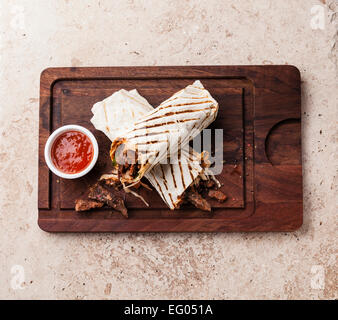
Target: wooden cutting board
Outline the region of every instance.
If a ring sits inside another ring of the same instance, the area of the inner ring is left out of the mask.
[[[301,152],[301,107],[300,72],[293,66],[202,66],[58,68],[48,68],[42,72],[40,84],[39,163],[39,178],[38,201],[39,214],[38,223],[41,229],[51,232],[214,232],[241,231],[294,231],[302,225],[302,175]],[[218,119],[209,128],[223,130],[223,172],[217,177],[224,185],[221,190],[229,197],[223,204],[212,200],[213,213],[206,213],[188,206],[176,211],[170,211],[155,191],[141,193],[151,205],[148,209],[141,201],[130,195],[124,196],[129,212],[128,220],[106,208],[86,213],[74,212],[74,201],[82,196],[86,191],[102,174],[110,171],[112,166],[109,156],[110,141],[104,134],[96,130],[90,122],[92,105],[122,88],[130,90],[135,88],[155,107],[176,92],[197,79],[201,80],[204,86],[219,103]],[[77,124],[88,128],[97,138],[100,152],[97,164],[89,174],[77,180],[64,180],[51,173],[44,160],[44,147],[49,135],[56,129],[66,124]]]

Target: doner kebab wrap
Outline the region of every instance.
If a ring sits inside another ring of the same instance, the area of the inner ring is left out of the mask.
[[[110,153],[113,163],[117,166],[120,179],[122,183],[128,184],[132,184],[138,181],[158,163],[166,163],[168,158],[175,154],[192,139],[196,136],[212,122],[215,120],[218,110],[218,103],[203,86],[200,81],[195,81],[193,84],[188,86],[171,97],[133,123],[129,130],[118,136],[112,143]]]
[[[208,166],[208,155],[205,151],[200,154],[188,147],[184,147],[177,155],[177,163],[173,164],[163,164],[159,163],[145,173],[145,176],[160,195],[170,209],[175,209],[179,207],[182,201],[182,196],[186,189],[194,183],[201,179],[208,180],[210,176],[219,184],[208,171],[209,177],[207,176]],[[140,118],[154,109],[136,90],[127,91],[122,89],[109,97],[95,104],[92,109],[93,116],[91,120],[95,128],[105,133],[110,140],[114,140],[117,136],[121,136],[132,124]],[[117,168],[116,166],[112,173],[106,174],[100,178],[103,179],[115,181],[119,180]],[[134,195],[138,195],[131,191]]]

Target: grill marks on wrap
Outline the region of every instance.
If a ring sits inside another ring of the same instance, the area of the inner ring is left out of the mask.
[[[168,156],[169,158],[169,154],[171,157],[170,152],[170,140],[168,140],[167,146],[166,153]],[[170,158],[169,159],[170,161]]]
[[[187,163],[190,175],[192,181],[194,181],[194,177],[192,173],[192,168],[190,164],[188,163]]]
[[[153,136],[164,134],[166,134],[170,132],[169,130],[163,130],[165,131],[157,132],[153,132],[137,135],[130,137],[130,140],[138,138]]]
[[[150,162],[148,161],[153,159],[152,157],[148,157],[145,163],[143,164],[146,165]],[[157,151],[154,155],[154,159],[155,159],[158,157],[159,153],[159,151]],[[152,153],[154,153],[153,151]]]
[[[172,115],[188,113],[200,112],[203,111],[213,110],[217,107],[212,106],[210,107],[198,109],[193,109],[178,111],[171,111],[159,116],[154,117],[143,120],[145,121],[135,123],[135,125],[159,119],[161,119],[172,116]],[[206,101],[204,102],[196,103],[184,104],[180,104],[172,106],[172,105],[162,108],[161,110],[165,109],[165,108],[182,106],[195,104],[210,103],[212,102],[210,101]]]
[[[174,207],[175,205],[175,204],[172,197],[171,193],[168,194],[173,205]]]
[[[176,187],[177,189],[176,179],[175,178],[173,166],[174,165],[170,164],[170,168],[172,177],[173,179],[175,189]]]
[[[155,128],[156,127],[160,127],[165,125],[169,125],[178,123],[182,123],[190,121],[197,121],[200,119],[198,118],[193,118],[189,119],[184,119],[180,120],[172,121],[161,123],[145,126],[140,128],[136,128],[132,130],[134,132],[139,130]]]
[[[171,193],[169,191],[166,178],[165,179],[165,175],[162,164],[159,165],[161,170],[162,175],[163,183],[168,193],[168,195],[170,199],[173,206],[175,206]],[[162,198],[165,199],[165,197]]]
[[[183,187],[185,190],[186,186],[184,180],[184,176],[182,168],[181,159],[181,137],[179,137],[178,142],[178,161],[180,172],[180,174],[182,182]]]
[[[183,98],[188,99],[200,99],[198,100],[205,98],[210,98],[207,95],[203,96],[196,95],[196,97],[193,96],[193,93],[191,96],[187,97],[175,96],[174,98],[170,98],[163,102],[163,104],[167,104],[166,103],[174,101],[180,98],[185,99]],[[180,93],[181,93],[182,90],[178,92],[177,95]]]
[[[170,102],[174,101],[178,99],[189,99],[194,100],[192,99],[201,100],[206,98],[210,98],[207,96],[198,96],[198,95],[195,97],[192,96],[186,97],[175,96],[174,98],[170,99],[170,98],[162,103],[159,107],[155,109],[147,115],[150,116],[154,114],[160,110],[166,109],[172,107],[180,106],[191,105],[206,103],[210,103],[213,102],[209,100],[205,101],[201,101],[197,103],[193,103],[179,104],[174,105],[170,104],[171,105],[164,105]],[[134,124],[142,123],[139,121]],[[178,94],[182,91],[181,89],[181,91],[176,94]]]
[[[165,187],[167,191],[167,193],[170,199],[171,203],[171,205],[175,207],[175,203],[174,202],[171,194],[169,191],[166,179],[165,178],[165,174],[163,168],[161,164],[159,164],[160,169],[162,173],[162,180]],[[150,171],[150,174],[154,180],[158,188],[158,190],[161,196],[164,201],[167,201],[164,193],[160,183],[156,177],[153,171]]]
[[[136,122],[135,125],[146,123],[153,120],[166,118],[171,116],[175,114],[194,113],[197,112],[210,111],[216,109],[215,105],[210,107],[198,109],[193,109],[178,111],[174,111],[168,112],[163,115],[157,116]],[[152,112],[149,116],[150,116],[158,112],[158,111],[170,108],[189,106],[205,104],[206,103],[212,103],[212,101],[210,100],[203,100],[205,101],[192,102],[188,103],[174,104],[176,105],[171,104],[166,106],[160,106]],[[140,128],[137,128],[133,129],[134,132],[140,130],[152,128],[157,127],[164,125],[168,125],[177,123],[181,123],[189,121],[195,121],[200,119],[198,118],[194,118],[190,119],[186,119],[178,120],[174,121],[164,122],[160,124],[155,124],[147,126],[147,125]],[[201,99],[201,97],[196,97],[196,99]],[[174,99],[179,98],[181,97],[177,97]],[[191,99],[190,96],[189,99]]]
[[[107,114],[106,105],[107,104],[103,103],[103,106],[105,117],[106,128],[109,133],[110,131],[108,124],[108,118]]]
[[[160,166],[162,174],[163,182],[165,186],[166,189],[168,190],[167,182],[165,178],[165,174],[161,163]]]
[[[203,129],[202,128],[206,125],[204,124],[209,120],[208,116],[206,116],[201,123],[197,130],[199,131]]]
[[[162,189],[160,185],[153,172],[154,171],[150,171],[150,173],[153,178],[155,182],[158,187],[158,189],[163,199],[165,199]]]

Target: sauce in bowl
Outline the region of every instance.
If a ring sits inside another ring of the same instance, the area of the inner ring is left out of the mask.
[[[83,133],[79,131],[74,130],[70,130],[63,133],[58,136],[55,140],[52,146],[51,151],[51,159],[55,167],[62,172],[68,174],[75,174],[80,172],[87,168],[93,159],[94,154],[94,150],[93,145],[91,141],[88,136]]]

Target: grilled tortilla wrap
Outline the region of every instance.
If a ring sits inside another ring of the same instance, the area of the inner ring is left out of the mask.
[[[218,110],[218,104],[203,86],[200,81],[196,81],[191,85],[178,92],[141,118],[133,123],[130,129],[117,137],[111,145],[110,156],[113,162],[117,166],[120,177],[122,183],[132,184],[138,181],[158,163],[167,163],[167,158],[178,153],[178,151],[212,122],[215,120]]]
[[[201,154],[186,146],[176,157],[177,164],[156,164],[153,169],[145,173],[145,176],[171,210],[179,207],[182,201],[182,196],[186,189],[200,177],[205,178],[204,172],[206,169],[201,166],[201,162],[207,157],[205,152]],[[119,92],[117,92],[103,101],[96,103],[92,109],[93,117],[91,120],[95,128],[105,133],[108,138],[111,139],[111,133],[117,136],[123,133],[124,129],[121,129],[121,124],[116,117],[111,119],[109,117],[117,113],[116,109],[124,113],[121,117],[127,120],[122,124],[123,128],[127,127],[137,120],[138,113],[130,111],[135,108],[144,115],[150,110],[154,108],[135,90],[129,91],[121,90],[125,98],[121,101]],[[100,178],[106,180],[119,181],[117,168],[114,168],[113,173],[105,174]],[[106,117],[105,107],[108,111],[108,120]],[[138,104],[138,106],[134,105],[136,100]]]

